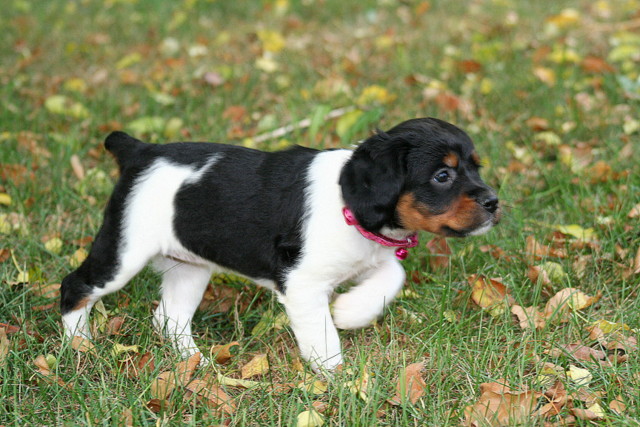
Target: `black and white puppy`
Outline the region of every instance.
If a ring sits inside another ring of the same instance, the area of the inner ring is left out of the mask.
[[[66,334],[89,337],[88,315],[96,300],[123,287],[149,262],[163,275],[161,301],[154,314],[154,325],[185,355],[198,351],[191,332],[191,321],[213,272],[230,271],[248,278],[275,292],[286,310],[303,357],[316,369],[332,369],[343,362],[337,329],[361,328],[373,321],[394,298],[402,286],[406,275],[396,256],[403,258],[396,246],[408,247],[416,230],[459,237],[484,233],[499,221],[500,211],[496,194],[479,178],[479,158],[469,137],[460,129],[439,119],[427,118],[406,121],[386,132],[379,131],[353,150],[341,149],[320,151],[301,147],[270,153],[235,146],[205,143],[146,144],[122,132],[113,132],[104,143],[120,165],[120,176],[104,214],[104,222],[84,263],[62,280],[61,310]],[[332,312],[329,306],[336,286],[347,280],[355,280],[356,286],[334,298]]]

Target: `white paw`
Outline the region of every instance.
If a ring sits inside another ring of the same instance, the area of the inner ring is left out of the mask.
[[[380,315],[383,308],[382,302],[379,304],[372,303],[358,295],[351,293],[346,293],[338,295],[333,304],[333,320],[335,325],[341,329],[357,329],[365,327],[369,325]]]

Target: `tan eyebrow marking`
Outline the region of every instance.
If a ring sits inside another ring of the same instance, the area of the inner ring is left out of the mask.
[[[443,163],[448,166],[452,168],[456,168],[458,166],[459,162],[459,157],[453,152],[449,152],[443,159]]]
[[[477,166],[481,166],[482,164],[482,162],[480,156],[475,152],[474,151],[471,155],[471,158],[475,165]]]

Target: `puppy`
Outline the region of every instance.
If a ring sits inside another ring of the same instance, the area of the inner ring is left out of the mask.
[[[337,329],[363,328],[378,317],[402,287],[406,275],[399,261],[410,247],[417,245],[416,231],[422,230],[445,236],[462,237],[486,232],[500,220],[498,197],[479,177],[480,160],[469,137],[461,129],[439,119],[423,118],[404,122],[386,132],[379,131],[353,150],[341,149],[321,151],[300,147],[269,153],[236,146],[205,143],[146,144],[120,131],[109,135],[104,144],[117,160],[121,174],[104,213],[104,222],[84,263],[62,280],[61,309],[66,334],[89,337],[88,316],[94,303],[107,294],[120,290],[149,262],[163,275],[161,301],[153,316],[154,325],[185,356],[198,351],[191,332],[191,321],[213,272],[234,272],[274,291],[285,308],[302,355],[317,370],[331,370],[343,362]],[[350,279],[357,285],[334,298],[332,312],[329,307],[335,287]]]

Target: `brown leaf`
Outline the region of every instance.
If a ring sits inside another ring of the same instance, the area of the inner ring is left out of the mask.
[[[493,258],[498,259],[512,260],[514,258],[510,256],[503,250],[503,249],[495,245],[484,245],[479,247],[480,251],[484,253],[489,253]]]
[[[599,74],[615,72],[615,68],[609,64],[603,59],[599,57],[593,56],[587,56],[582,60],[581,65],[582,69],[587,72]]]
[[[471,299],[479,306],[483,308],[489,308],[505,304],[508,306],[513,303],[513,299],[510,295],[509,291],[504,284],[497,280],[484,277],[480,275],[473,275],[468,278],[468,282],[472,288]]]
[[[233,122],[239,122],[244,121],[247,114],[247,111],[245,107],[237,105],[233,105],[235,106],[230,106],[226,108],[222,115],[223,118],[228,119]]]
[[[19,164],[0,164],[0,180],[7,182],[12,182],[14,185],[19,186],[26,182],[27,180],[31,181],[35,181],[35,174],[24,166]]]
[[[60,295],[60,290],[61,284],[49,284],[47,285],[38,283],[34,283],[30,288],[35,295],[40,297],[51,298],[58,298]]]
[[[195,394],[210,407],[228,415],[232,415],[236,411],[236,406],[230,397],[219,387],[211,382],[198,379],[194,379],[185,386],[187,390]]]
[[[616,413],[620,415],[621,415],[626,411],[627,407],[623,400],[621,395],[618,395],[616,398],[609,403],[609,408]]]
[[[228,362],[232,357],[238,353],[240,345],[238,341],[234,341],[225,345],[216,345],[212,347],[210,353],[213,359],[219,364],[224,364]]]
[[[4,248],[0,248],[0,263],[2,263],[6,261],[10,258],[11,254],[11,251],[8,249]]]
[[[460,60],[462,61],[458,61],[457,65],[460,70],[464,73],[476,73],[482,70],[482,64],[477,61],[473,60]]]
[[[571,356],[578,360],[589,361],[600,361],[605,360],[607,356],[606,352],[589,347],[579,343],[574,343],[570,344],[561,344],[556,346],[549,351],[549,355],[553,357],[566,356]]]
[[[554,295],[547,303],[545,307],[545,317],[548,319],[554,316],[558,316],[558,322],[565,322],[569,320],[569,315],[571,310],[581,310],[588,307],[598,301],[601,297],[601,293],[593,297],[587,295],[575,288],[565,288]]]
[[[124,317],[120,316],[116,316],[111,318],[110,318],[106,326],[105,334],[109,335],[118,335],[123,325],[124,321]]]
[[[165,399],[152,398],[149,402],[146,403],[147,408],[153,412],[155,413],[159,413],[164,410],[169,406],[169,402]]]
[[[1,327],[0,328],[0,366],[2,366],[9,352],[10,348],[10,344],[11,344],[7,336],[6,329]]]
[[[166,399],[176,387],[186,384],[189,382],[202,357],[202,353],[195,353],[186,360],[177,364],[174,371],[166,371],[161,373],[151,384],[151,392],[153,397],[160,399]]]
[[[71,347],[75,350],[81,353],[95,353],[95,346],[92,342],[87,339],[83,337],[77,336],[73,336],[71,343]]]
[[[85,176],[85,171],[80,159],[78,155],[76,154],[75,154],[71,156],[70,161],[71,166],[73,171],[75,175],[78,180],[82,180]]]
[[[547,257],[567,258],[567,254],[566,249],[562,248],[554,248],[550,246],[543,245],[537,241],[532,235],[531,235],[526,238],[526,242],[525,253],[529,256],[535,259],[541,259]]]
[[[588,420],[592,421],[602,419],[603,415],[595,411],[592,407],[586,409],[582,408],[572,408],[571,413],[580,419],[584,420]],[[596,405],[599,407],[599,405],[595,404]]]
[[[568,400],[568,395],[563,383],[558,380],[549,389],[545,391],[543,398],[549,402],[544,404],[533,414],[537,416],[545,416],[549,417],[558,415]]]
[[[468,406],[465,410],[465,425],[472,426],[483,426],[488,425],[493,426],[514,425],[525,423],[530,417],[536,406],[537,400],[543,394],[535,391],[515,391],[501,383],[496,382],[492,383],[484,383],[480,385],[481,395],[479,399],[475,404]]]
[[[153,355],[149,352],[142,354],[135,353],[118,362],[120,371],[124,373],[127,377],[132,379],[139,378],[141,372],[151,373],[155,368],[155,363]]]
[[[16,333],[20,331],[20,327],[11,325],[6,323],[1,323],[0,321],[0,328],[2,328],[5,330],[6,334],[12,334]]]
[[[535,306],[524,308],[519,305],[513,305],[511,309],[511,313],[517,317],[519,324],[522,329],[530,329],[533,325],[533,328],[537,329],[541,329],[545,327],[546,323],[546,318],[544,317],[544,313],[538,310]]]
[[[393,405],[399,405],[408,400],[411,404],[415,404],[426,392],[426,383],[422,377],[421,371],[424,369],[424,363],[418,362],[419,363],[414,363],[401,370],[396,387],[396,395],[391,399],[387,401]]]
[[[640,247],[639,247],[635,256],[634,260],[633,269],[633,273],[636,274],[640,274]]]
[[[451,250],[447,242],[446,238],[442,237],[436,237],[427,242],[426,247],[431,255],[429,258],[429,262],[432,270],[437,271],[442,270],[447,268],[449,264],[449,259],[451,254]]]
[[[241,368],[241,378],[244,379],[264,374],[269,370],[269,365],[268,360],[266,354],[258,354],[246,364]]]
[[[548,130],[549,128],[549,124],[547,119],[539,117],[533,116],[526,120],[525,124],[535,132],[539,132],[541,131]]]
[[[638,203],[631,209],[627,215],[627,217],[631,219],[640,217],[640,203]],[[639,251],[640,253],[640,248]]]

